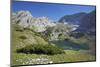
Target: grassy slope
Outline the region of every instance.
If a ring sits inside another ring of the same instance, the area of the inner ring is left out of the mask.
[[[51,62],[55,63],[68,62],[72,62],[85,61],[89,61],[93,60],[91,61],[95,60],[95,57],[88,54],[82,53],[78,51],[68,50],[66,50],[66,54],[50,55],[44,55],[40,54],[42,55],[32,54],[22,54],[12,53],[14,54],[13,57],[14,55],[13,59],[13,63],[14,65],[18,65],[31,64],[47,64]],[[42,60],[43,59],[48,59],[46,60]],[[41,59],[41,60],[37,60],[40,59]]]
[[[21,31],[23,32],[17,31],[16,32],[14,28],[13,30],[14,27],[12,27],[12,61],[12,65],[16,65],[29,64],[42,64],[53,63],[68,62],[84,61],[88,61],[95,60],[95,56],[90,55],[85,53],[83,53],[79,51],[69,50],[65,50],[66,53],[65,54],[51,55],[45,55],[39,54],[41,55],[37,54],[28,54],[18,53],[20,54],[16,53],[16,49],[21,48],[27,45],[35,43],[33,44],[36,44],[41,43],[45,45],[45,44],[49,43],[47,42],[42,38],[38,36],[37,36],[31,31],[27,30]],[[20,39],[20,36],[24,36],[22,35],[26,36],[26,39],[22,40],[24,39]]]

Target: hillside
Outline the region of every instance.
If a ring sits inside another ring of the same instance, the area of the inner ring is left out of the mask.
[[[60,18],[59,22],[63,22],[76,25],[80,24],[81,20],[86,14],[87,13],[75,13],[77,14],[67,15],[66,15],[61,18]]]
[[[51,21],[46,17],[39,17],[37,18],[32,16],[32,14],[28,11],[20,11],[16,13],[13,13],[12,16],[12,23],[16,24],[25,28],[34,28],[34,31],[38,32],[42,32],[45,31],[47,26],[51,26],[49,27],[56,26],[54,25],[56,24]],[[13,14],[14,14],[14,15],[13,16]]]
[[[88,32],[94,34],[95,36],[96,30],[96,11],[93,11],[91,12],[82,18],[80,25],[78,29],[78,31],[84,32]]]
[[[59,21],[62,23],[68,23],[76,25],[80,26],[76,29],[76,32],[80,32],[84,33],[82,32],[87,33],[85,32],[95,34],[96,30],[96,10],[93,11],[89,13],[78,13],[70,15],[66,15],[62,17]]]

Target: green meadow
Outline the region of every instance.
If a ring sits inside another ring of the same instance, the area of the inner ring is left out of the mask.
[[[12,38],[11,43],[12,41],[11,45],[12,47],[11,52],[12,50],[11,56],[12,56],[11,60],[12,60],[11,64],[14,65],[21,65],[36,64],[47,64],[58,63],[62,63],[67,62],[65,63],[73,62],[88,61],[95,61],[95,54],[93,54],[89,53],[88,42],[90,41],[88,40],[84,37],[82,37],[79,39],[77,39],[69,37],[69,39],[65,40],[63,38],[59,40],[55,41],[49,41],[39,33],[37,33],[33,31],[30,29],[25,29],[21,28],[18,26],[14,24],[12,24]]]

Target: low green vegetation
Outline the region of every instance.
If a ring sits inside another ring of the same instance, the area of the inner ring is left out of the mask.
[[[12,60],[11,64],[13,65],[17,65],[34,64],[48,64],[57,63],[70,62],[87,61],[95,61],[95,55],[88,53],[88,48],[87,44],[84,44],[91,41],[89,41],[84,37],[80,37],[82,38],[77,39],[70,37],[71,36],[66,37],[62,34],[59,35],[59,40],[55,41],[49,41],[50,35],[47,36],[47,37],[42,33],[35,32],[32,30],[28,29],[24,29],[18,26],[14,25],[12,25]]]
[[[26,39],[28,38],[24,35],[22,36],[18,37],[22,39]]]
[[[13,53],[13,57],[14,55],[12,64],[15,65],[20,65],[33,64],[47,64],[58,63],[62,63],[67,62],[65,63],[70,62],[74,62],[87,61],[95,61],[95,56],[93,56],[90,54],[88,54],[83,51],[84,52],[80,51],[68,50],[65,50],[65,53],[61,54],[53,55],[39,54],[31,54],[17,53]]]
[[[25,46],[24,48],[17,49],[17,53],[21,53],[32,54],[46,54],[50,55],[61,54],[65,52],[61,49],[55,46],[49,44],[49,45],[36,44],[34,45]]]

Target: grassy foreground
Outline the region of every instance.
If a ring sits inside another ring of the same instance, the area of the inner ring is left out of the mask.
[[[80,51],[66,50],[65,52],[67,53],[63,54],[51,55],[47,55],[39,54],[41,55],[35,54],[27,54],[19,53],[21,54],[13,53],[13,62],[12,60],[13,63],[11,64],[16,65],[23,65],[27,64],[25,65],[30,64],[46,64],[57,63],[70,62],[86,61],[91,61],[95,60],[95,56],[90,55],[85,53],[81,53]]]
[[[86,61],[94,61],[95,59],[95,55],[92,55],[87,53],[88,51],[87,49],[86,51],[80,50],[82,51],[78,50],[63,50],[66,52],[62,54],[46,55],[48,54],[29,54],[21,53],[17,53],[16,50],[24,47],[28,45],[35,44],[41,44],[45,45],[49,43],[42,38],[43,37],[38,36],[33,32],[29,30],[20,30],[16,27],[12,27],[12,56],[11,60],[12,58],[11,63],[13,65],[21,65],[36,64],[49,64],[56,63],[71,62]],[[52,45],[54,45],[53,43]],[[62,45],[63,47],[63,44]]]

